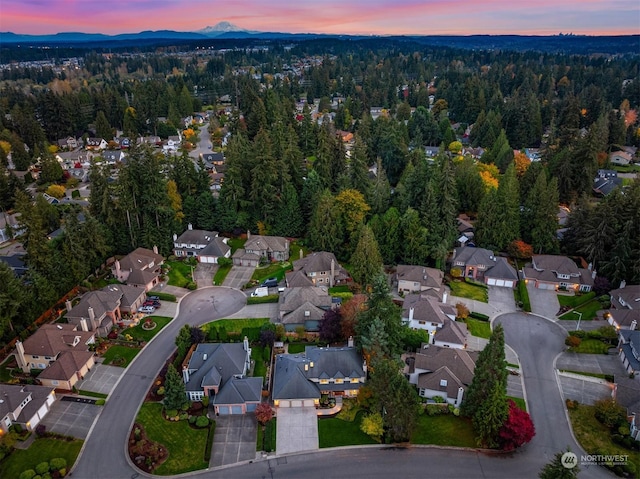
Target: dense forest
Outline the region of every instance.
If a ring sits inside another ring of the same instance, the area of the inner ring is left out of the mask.
[[[592,183],[598,169],[608,166],[609,153],[625,146],[640,146],[637,112],[640,107],[640,59],[637,55],[589,56],[528,52],[460,50],[384,40],[353,42],[325,39],[287,45],[274,43],[265,48],[180,52],[164,49],[151,53],[86,53],[75,66],[23,64],[0,70],[0,208],[20,212],[20,226],[29,272],[20,280],[1,262],[0,336],[5,340],[25,329],[46,308],[98,267],[108,256],[155,245],[169,255],[173,233],[181,233],[189,222],[196,228],[226,232],[247,231],[301,238],[313,249],[331,251],[354,267],[354,279],[367,283],[371,262],[423,264],[443,268],[458,235],[457,216],[462,212],[476,220],[476,245],[507,252],[518,239],[532,246],[534,253],[563,253],[582,256],[613,284],[640,282],[640,181],[632,180],[602,200],[593,198]],[[31,196],[25,183],[9,169],[9,161],[20,172],[37,163],[41,174],[36,189],[67,181],[67,176],[55,158],[57,140],[68,136],[113,138],[117,133],[132,138],[153,134],[165,138],[184,128],[183,118],[205,109],[212,112],[209,127],[215,148],[221,148],[226,134],[225,175],[221,190],[213,196],[206,170],[184,153],[168,157],[148,147],[133,147],[116,175],[100,163],[92,165],[90,207],[48,204],[41,195]],[[558,204],[570,207],[569,228],[560,242],[556,235]],[[541,161],[530,162],[523,149],[540,148]],[[65,233],[51,241],[47,235],[62,224]],[[427,147],[440,147],[435,159],[426,156]],[[343,142],[344,132],[353,133],[353,142]],[[471,155],[470,147],[479,147],[482,155]]]

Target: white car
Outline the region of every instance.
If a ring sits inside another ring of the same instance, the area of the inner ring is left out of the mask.
[[[139,308],[138,307],[138,312],[143,313],[151,313],[155,312],[155,308],[152,306],[143,306]]]

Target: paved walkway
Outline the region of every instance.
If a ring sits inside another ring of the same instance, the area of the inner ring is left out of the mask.
[[[147,295],[153,295],[154,291],[166,293],[171,294],[179,298],[186,296],[186,295],[191,292],[187,289],[169,285],[167,285],[164,283],[160,283],[154,287]]]
[[[304,451],[315,450],[319,448],[317,410],[313,407],[294,407],[290,408],[278,408],[277,413],[277,434],[276,451],[277,455],[285,454]]]
[[[216,422],[216,428],[214,434],[214,438],[209,466],[213,467],[232,464],[247,460],[254,460],[256,456],[257,424],[254,414],[241,415],[219,416],[215,418]]]
[[[231,319],[246,318],[268,318],[271,320],[275,320],[278,316],[278,303],[262,303],[264,304],[247,305],[237,312],[227,317]]]

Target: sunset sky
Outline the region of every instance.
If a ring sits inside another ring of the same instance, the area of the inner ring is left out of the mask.
[[[0,31],[28,34],[46,34],[75,31],[80,32],[113,34],[155,30],[195,31],[222,21],[228,21],[244,29],[263,31],[361,34],[462,34],[547,34],[568,33],[594,35],[640,33],[640,2],[636,0],[526,0],[312,0],[188,0],[0,0]]]

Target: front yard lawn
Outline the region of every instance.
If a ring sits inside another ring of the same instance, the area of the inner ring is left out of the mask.
[[[103,364],[107,365],[112,364],[110,365],[126,368],[136,355],[140,352],[139,348],[117,345],[113,345],[103,355],[104,360]]]
[[[580,404],[576,408],[568,410],[572,428],[577,440],[588,454],[615,455],[628,455],[630,461],[634,463],[636,471],[640,471],[640,458],[637,451],[633,451],[613,442],[611,438],[610,430],[595,418],[595,407]]]
[[[471,335],[474,336],[487,339],[491,336],[491,328],[490,323],[486,321],[482,321],[470,318],[466,318],[465,322]]]
[[[186,262],[180,261],[166,261],[165,264],[169,267],[168,274],[168,285],[185,288],[192,280],[192,266]]]
[[[560,320],[576,320],[580,319],[580,315],[575,313],[578,312],[582,313],[581,320],[591,320],[595,318],[598,310],[604,309],[602,305],[596,298],[582,304],[573,310],[564,314],[559,317]]]
[[[276,277],[278,281],[282,280],[284,278],[286,271],[292,269],[292,265],[291,262],[284,261],[269,264],[264,267],[258,267],[254,270],[251,280],[260,283],[265,280],[272,277]]]
[[[136,341],[142,341],[147,342],[151,340],[157,333],[170,322],[173,318],[169,317],[157,316],[149,316],[144,318],[142,322],[136,326],[127,329],[123,331],[123,334],[128,334],[132,336]],[[148,319],[157,324],[155,328],[151,330],[146,330],[142,328],[142,324]]]
[[[213,284],[216,285],[222,285],[227,275],[231,269],[233,265],[222,265],[224,266],[219,266],[213,278]]]
[[[223,319],[207,323],[200,328],[207,334],[212,329],[217,329],[224,328],[227,333],[236,334],[240,334],[243,328],[251,328],[260,327],[265,323],[269,322],[269,318],[241,318],[237,319]]]
[[[595,292],[588,292],[590,293],[579,295],[569,295],[559,294],[557,295],[560,306],[566,306],[571,308],[575,308],[595,298]]]
[[[207,444],[208,428],[192,429],[187,421],[181,421],[173,422],[165,420],[162,416],[162,404],[156,403],[144,403],[141,408],[136,419],[144,428],[149,439],[165,446],[169,453],[167,460],[153,472],[158,475],[174,475],[207,468],[209,462],[204,460],[205,450]]]
[[[452,281],[448,284],[451,290],[451,294],[454,296],[467,298],[487,303],[488,301],[488,288],[480,285],[478,285],[464,281]]]
[[[10,456],[0,463],[0,477],[5,478],[18,478],[23,471],[30,469],[34,469],[36,465],[42,462],[48,462],[54,458],[64,458],[67,463],[67,471],[69,471],[76,460],[84,441],[75,439],[71,441],[49,438],[36,438],[34,443],[26,450],[17,449],[12,452]]]
[[[262,426],[258,425],[256,448],[256,451],[272,452],[276,450],[277,423],[277,419],[274,418],[266,424],[264,433],[263,434]],[[263,436],[264,434],[264,450],[263,447]]]
[[[462,447],[475,447],[477,446],[475,433],[471,421],[467,419],[452,414],[428,416],[427,414],[421,414],[418,418],[415,430],[411,438],[411,443],[416,444],[427,444]]]
[[[367,444],[376,444],[376,441],[360,430],[361,421],[365,412],[359,412],[354,421],[351,422],[336,418],[318,418],[319,447],[321,448]]]
[[[578,353],[591,354],[607,354],[611,346],[597,339],[583,339],[580,344],[577,348],[570,348],[570,351]]]

